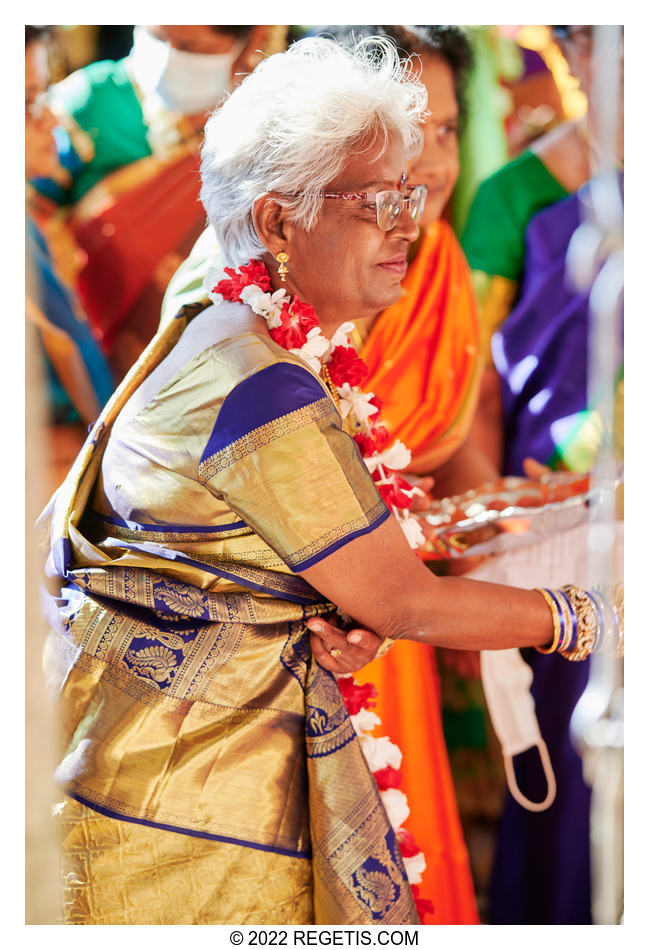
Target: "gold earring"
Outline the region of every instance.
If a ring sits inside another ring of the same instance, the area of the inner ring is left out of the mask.
[[[279,264],[278,271],[281,281],[286,282],[286,275],[288,272],[288,268],[285,263],[289,260],[289,256],[286,252],[282,251],[276,255],[276,259]]]

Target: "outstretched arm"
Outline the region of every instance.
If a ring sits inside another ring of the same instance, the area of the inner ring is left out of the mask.
[[[354,619],[358,626],[374,631],[380,638],[405,639],[451,648],[476,650],[545,645],[553,639],[552,616],[542,596],[538,592],[456,577],[435,577],[411,551],[395,519],[391,517],[373,532],[357,538],[302,573],[303,577],[326,597]]]

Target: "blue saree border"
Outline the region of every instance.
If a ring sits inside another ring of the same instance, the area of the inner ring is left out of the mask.
[[[232,573],[200,560],[193,559],[176,551],[167,551],[163,549],[157,549],[153,550],[139,544],[119,540],[118,545],[129,550],[141,551],[171,561],[177,561],[234,582],[240,586],[263,593],[304,606],[319,602],[322,598],[314,588],[314,596],[307,597],[257,583],[236,573]],[[307,583],[301,578],[294,579],[304,584]]]
[[[311,849],[301,850],[285,848],[253,842],[243,839],[201,831],[125,815],[95,803],[66,789],[65,794],[70,798],[91,809],[109,818],[120,820],[188,836],[238,845],[240,846],[300,859],[310,859],[312,855]]]
[[[162,524],[152,524],[133,522],[117,516],[109,516],[93,510],[93,514],[99,519],[114,526],[126,528],[132,531],[163,533],[202,533],[206,534],[230,531],[249,527],[245,521],[239,520],[227,524],[206,526],[200,525],[186,525],[174,523]]]
[[[384,523],[391,514],[390,510],[386,507],[384,511],[373,521],[364,527],[350,533],[329,545],[313,556],[301,562],[293,563],[289,565],[292,571],[298,573],[309,568],[344,546],[356,538],[371,532]]]
[[[201,458],[201,463],[217,454],[251,432],[275,420],[319,401],[329,394],[308,369],[286,362],[278,362],[261,370],[238,384],[224,400],[211,435]]]

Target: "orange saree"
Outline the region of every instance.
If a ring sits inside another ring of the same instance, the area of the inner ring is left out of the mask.
[[[479,377],[477,317],[467,262],[449,225],[441,220],[428,228],[405,278],[402,299],[379,316],[361,352],[371,372],[364,386],[383,399],[382,417],[392,436],[401,439],[414,454],[410,470],[425,475],[448,459],[465,440],[475,407]],[[466,844],[463,838],[442,728],[439,682],[433,648],[410,642],[397,643],[389,652],[354,675],[358,682],[374,682],[379,694],[375,711],[383,723],[376,733],[389,736],[403,751],[402,786],[412,811],[406,824],[426,857],[426,865],[418,895],[432,902],[435,911],[424,922],[435,924],[479,924]]]

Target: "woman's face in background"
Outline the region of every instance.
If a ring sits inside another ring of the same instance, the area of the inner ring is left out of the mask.
[[[25,140],[26,178],[54,177],[59,166],[56,144],[52,133],[57,121],[43,100],[49,83],[49,73],[47,49],[45,43],[39,40],[33,40],[27,46],[25,52]]]
[[[421,54],[422,70],[420,78],[428,92],[428,110],[430,114],[423,124],[424,144],[421,154],[411,163],[409,170],[409,184],[426,184],[428,188],[428,197],[420,224],[424,228],[440,217],[451,195],[459,174],[458,126],[459,111],[451,68],[442,57],[430,54]]]

